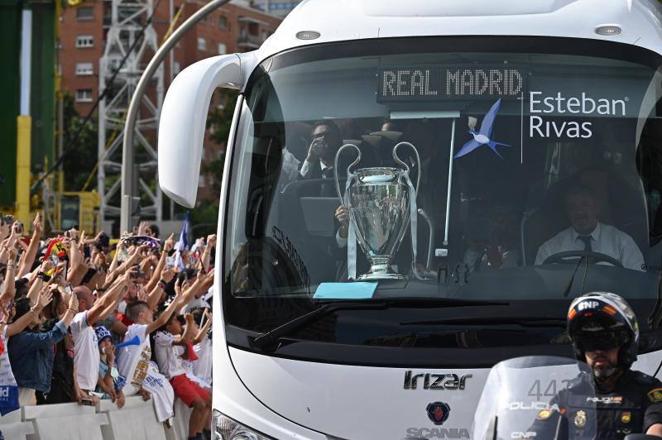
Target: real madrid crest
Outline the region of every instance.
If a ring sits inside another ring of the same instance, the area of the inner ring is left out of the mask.
[[[582,410],[580,410],[576,412],[574,419],[574,425],[578,428],[584,428],[586,424],[587,421],[586,412]]]

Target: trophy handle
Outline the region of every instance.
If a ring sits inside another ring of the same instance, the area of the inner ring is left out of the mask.
[[[410,170],[409,166],[403,161],[399,157],[397,153],[398,148],[402,145],[410,147],[414,152],[416,157],[417,163],[417,179],[415,189],[417,194],[420,185],[421,171],[421,162],[419,154],[415,146],[408,142],[404,141],[398,143],[393,149],[392,155],[395,161],[399,164],[403,166],[408,174]]]
[[[343,195],[340,188],[338,173],[339,158],[343,150],[347,148],[352,148],[356,150],[357,154],[356,158],[347,168],[347,178],[349,179],[352,174],[350,170],[353,167],[358,164],[361,159],[361,151],[356,145],[352,144],[345,144],[339,148],[336,154],[334,164],[334,173],[336,189],[340,200],[342,205],[344,205]]]

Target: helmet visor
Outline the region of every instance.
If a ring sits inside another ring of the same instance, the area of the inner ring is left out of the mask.
[[[579,332],[576,336],[574,342],[581,351],[587,352],[602,350],[608,350],[621,347],[622,346],[629,342],[629,334],[621,328],[616,330],[607,330],[596,332]]]

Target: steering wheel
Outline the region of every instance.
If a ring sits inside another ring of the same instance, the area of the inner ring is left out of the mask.
[[[565,263],[569,263],[568,259],[573,258],[575,259],[585,257],[590,263],[595,264],[599,262],[606,262],[618,267],[623,268],[623,264],[618,260],[608,255],[601,253],[590,251],[564,251],[551,255],[544,260],[543,264]]]

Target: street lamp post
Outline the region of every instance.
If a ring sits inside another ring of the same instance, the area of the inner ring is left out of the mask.
[[[124,133],[121,175],[121,198],[120,231],[128,231],[132,228],[133,200],[135,189],[133,176],[134,170],[134,132],[139,106],[143,95],[152,76],[166,56],[187,31],[194,26],[211,12],[229,2],[229,0],[212,0],[189,18],[179,27],[172,34],[157,51],[140,78],[133,95],[127,113]]]

